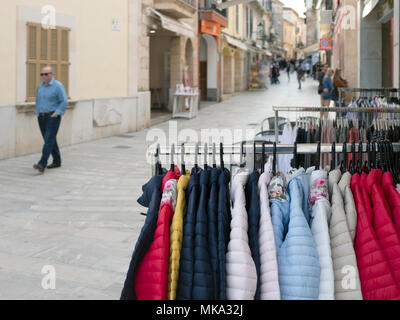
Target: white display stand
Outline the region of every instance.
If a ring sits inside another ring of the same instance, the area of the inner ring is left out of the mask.
[[[190,119],[196,117],[198,113],[198,105],[199,93],[197,89],[193,88],[184,88],[181,86],[177,86],[177,89],[174,95],[173,109],[173,113],[172,118],[186,118]]]

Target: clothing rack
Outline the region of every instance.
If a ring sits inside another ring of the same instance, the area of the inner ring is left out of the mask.
[[[230,163],[231,166],[241,166],[244,162],[244,156],[249,154],[253,156],[253,162],[256,155],[266,155],[265,160],[267,160],[267,156],[272,155],[295,154],[300,154],[333,153],[343,153],[345,147],[346,153],[354,152],[359,153],[362,144],[362,153],[373,152],[372,146],[376,146],[375,152],[379,152],[379,148],[377,144],[359,143],[351,144],[347,143],[323,144],[308,144],[282,145],[272,144],[267,141],[243,141],[243,142],[231,145],[220,144],[218,149],[215,143],[211,146],[207,144],[187,144],[179,146],[172,145],[170,146],[151,146],[148,152],[155,160],[155,165],[160,160],[160,156],[170,157],[170,164],[177,163],[176,159],[180,156],[180,164],[185,164],[186,156],[195,156],[194,164],[199,164],[198,157],[203,155],[204,159],[204,163],[208,163],[209,167],[215,164],[218,157],[219,159],[218,163],[225,163],[226,156],[240,156],[240,161],[237,163]],[[392,143],[394,152],[400,152],[400,143]],[[208,156],[213,156],[212,163],[207,160]]]
[[[279,135],[278,124],[279,112],[344,112],[363,113],[367,112],[382,113],[400,113],[400,108],[371,108],[365,107],[361,108],[347,107],[300,107],[273,106],[273,110],[275,113],[275,142],[279,144]]]
[[[371,93],[377,95],[387,94],[385,95],[387,96],[391,93],[398,93],[400,92],[400,88],[339,88],[339,101],[342,101],[342,93],[348,92],[353,93]]]

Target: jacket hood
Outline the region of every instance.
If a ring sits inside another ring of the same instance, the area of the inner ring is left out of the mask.
[[[349,172],[345,172],[347,173],[344,173],[340,180],[340,182],[338,184],[340,190],[342,194],[342,196],[344,196],[346,188],[349,187],[351,182],[352,176]]]
[[[333,187],[335,184],[339,184],[339,183],[341,179],[341,171],[338,169],[334,169],[336,170],[330,171],[328,177],[328,185],[330,198],[332,197],[333,191]]]
[[[143,206],[147,208],[149,207],[152,195],[155,189],[159,188],[164,177],[164,175],[158,175],[151,178],[150,181],[142,186],[143,193],[137,200],[138,203]]]

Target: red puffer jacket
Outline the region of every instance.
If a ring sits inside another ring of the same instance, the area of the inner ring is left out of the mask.
[[[373,218],[373,224],[376,235],[385,256],[390,266],[398,287],[400,290],[400,241],[393,222],[391,218],[391,210],[385,198],[381,184],[383,172],[379,169],[373,169],[368,176],[367,183],[367,189],[373,204],[374,215]]]
[[[395,227],[398,235],[400,236],[400,195],[395,188],[392,175],[388,171],[383,174],[382,182],[382,186],[384,190],[386,199],[391,207],[392,219],[394,222]]]
[[[174,212],[176,200],[176,186],[179,175],[179,169],[177,173],[169,171],[163,179],[162,188],[163,193],[155,232],[152,244],[139,265],[135,278],[135,289],[138,300],[167,300],[168,267],[169,253],[169,237],[170,225]]]
[[[355,250],[361,283],[363,298],[365,300],[383,300],[400,299],[400,293],[388,263],[380,246],[372,224],[372,217],[369,212],[372,212],[370,205],[370,201],[365,202],[360,185],[361,176],[357,173],[351,178],[351,188],[356,206],[357,212],[357,224],[355,244]],[[364,187],[364,192],[366,192]]]

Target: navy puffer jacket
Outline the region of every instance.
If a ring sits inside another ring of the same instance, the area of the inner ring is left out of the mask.
[[[226,265],[225,267],[227,249],[230,238],[230,231],[231,213],[229,188],[229,184],[231,179],[231,175],[228,169],[225,168],[221,173],[219,180],[218,207],[218,221],[217,219],[218,227],[218,250],[219,272],[220,281],[219,288],[219,300],[226,300]]]
[[[246,209],[248,213],[248,232],[249,244],[252,256],[256,267],[257,275],[257,287],[255,296],[255,300],[260,300],[260,270],[261,262],[260,264],[259,241],[259,231],[260,213],[260,209],[258,185],[259,176],[260,176],[258,171],[253,171],[255,172],[251,173],[247,184],[245,189],[246,199]]]
[[[208,248],[209,256],[211,264],[214,286],[214,293],[213,300],[219,300],[219,284],[220,280],[219,276],[218,259],[218,250],[217,246],[218,240],[217,221],[218,211],[218,182],[221,171],[219,168],[213,168],[210,175],[209,187],[210,189],[207,211],[208,219]]]
[[[177,292],[177,300],[192,300],[192,294],[194,270],[194,245],[196,217],[200,190],[200,173],[193,168],[188,188],[186,192],[187,206],[187,210],[183,226],[183,235],[180,262],[179,276]]]
[[[142,187],[143,193],[141,197],[136,201],[140,204],[148,209],[145,221],[135,247],[131,260],[120,299],[123,300],[137,300],[134,284],[135,275],[138,267],[144,256],[149,249],[153,240],[156,227],[162,194],[161,188],[163,179],[166,172],[164,169],[164,174],[152,177],[151,180]]]
[[[196,219],[195,230],[194,264],[194,273],[192,295],[192,299],[197,300],[214,300],[214,285],[212,273],[211,263],[208,250],[208,238],[207,205],[209,197],[209,184],[210,170],[203,170],[200,175],[200,193],[199,202]]]

